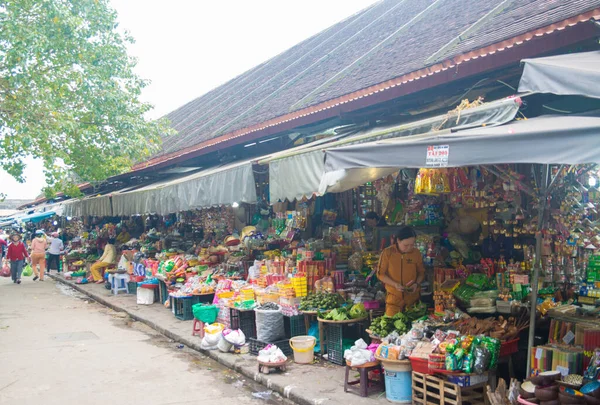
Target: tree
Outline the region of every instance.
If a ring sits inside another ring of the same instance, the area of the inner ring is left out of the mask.
[[[136,61],[127,55],[126,44],[134,41],[128,34],[117,31],[117,16],[106,0],[0,0],[0,166],[18,180],[23,182],[24,159],[29,156],[43,159],[48,187],[45,191],[48,196],[57,191],[65,191],[71,195],[77,192],[72,182],[64,174],[69,173],[84,181],[99,181],[128,170],[134,162],[139,161],[156,151],[160,141],[159,135],[171,132],[166,120],[148,121],[143,116],[153,107],[139,101],[140,92],[148,84],[133,72]]]

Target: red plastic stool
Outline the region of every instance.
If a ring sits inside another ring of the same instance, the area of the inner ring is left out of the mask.
[[[204,336],[204,322],[200,321],[195,318],[194,317],[192,337],[193,336],[198,336],[201,338],[205,337]]]

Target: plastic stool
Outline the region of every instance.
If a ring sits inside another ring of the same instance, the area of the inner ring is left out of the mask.
[[[200,321],[195,318],[194,317],[193,324],[193,329],[192,336],[198,336],[203,339],[205,333],[204,328],[204,322]]]
[[[130,278],[128,274],[109,274],[109,280],[111,283],[111,290],[114,295],[118,295],[119,291],[122,291],[128,294],[128,288],[127,284]]]
[[[384,389],[383,373],[381,373],[381,367],[376,361],[359,366],[350,366],[347,362],[345,374],[344,392],[348,392],[355,385],[359,385],[358,392],[361,397],[368,397],[368,395],[377,392],[382,392]],[[359,373],[359,379],[357,380],[349,381],[349,375],[351,370],[356,369]],[[369,379],[369,372],[374,371],[379,370],[379,380],[373,380]]]

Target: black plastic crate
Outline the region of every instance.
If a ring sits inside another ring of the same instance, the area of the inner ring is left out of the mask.
[[[159,281],[159,301],[162,305],[163,304],[169,299],[169,294],[167,285],[164,281],[160,280]]]
[[[300,336],[307,335],[305,319],[304,315],[297,315],[295,316],[284,316],[284,324],[285,334],[287,338],[291,338],[296,336]]]
[[[356,340],[362,337],[362,332],[365,326],[361,323],[347,324],[341,324],[327,323],[325,326],[326,344],[328,359],[331,362],[338,365],[345,365],[344,354],[344,340],[347,339]]]
[[[252,355],[258,355],[259,351],[265,347],[270,344],[276,345],[286,356],[291,356],[293,352],[288,339],[281,340],[273,342],[264,342],[250,337],[249,342],[250,346],[249,350]]]
[[[170,301],[171,309],[176,318],[185,321],[194,319],[192,307],[194,304],[199,303],[197,297],[173,297],[169,297]]]
[[[128,290],[128,294],[137,294],[137,282],[133,282],[131,281],[127,283]]]
[[[198,295],[194,297],[198,300],[197,301],[196,303],[207,303],[212,304],[214,300],[215,294],[213,293],[209,294]]]
[[[257,337],[255,311],[243,311],[234,308],[230,308],[230,329],[240,329],[245,335],[246,339],[253,338]]]

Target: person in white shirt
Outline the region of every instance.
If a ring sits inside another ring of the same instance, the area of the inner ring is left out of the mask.
[[[60,272],[60,257],[64,252],[64,245],[63,241],[59,237],[59,233],[55,232],[51,234],[52,240],[51,238],[49,246],[48,251],[48,271],[52,270],[54,262],[56,265],[56,270]]]

